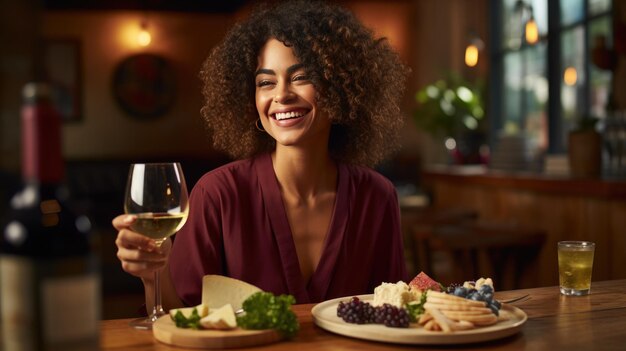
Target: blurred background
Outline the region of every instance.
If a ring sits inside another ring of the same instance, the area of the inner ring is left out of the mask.
[[[413,275],[422,270],[446,284],[488,275],[496,277],[496,289],[557,285],[556,242],[567,238],[596,241],[594,280],[626,278],[626,155],[626,6],[621,0],[342,0],[337,2],[351,10],[379,36],[386,37],[412,71],[402,105],[407,120],[402,136],[403,148],[377,169],[395,183],[400,197],[407,261]],[[76,0],[22,1],[0,0],[0,212],[20,185],[20,115],[22,86],[35,78],[46,77],[53,86],[56,104],[63,117],[63,150],[67,165],[66,180],[78,209],[92,220],[95,247],[102,261],[103,318],[131,317],[144,300],[140,281],[123,273],[117,260],[111,219],[122,212],[123,195],[129,163],[144,161],[181,161],[190,187],[204,173],[231,160],[213,149],[199,115],[201,104],[199,69],[205,57],[231,26],[253,8],[256,1]]]

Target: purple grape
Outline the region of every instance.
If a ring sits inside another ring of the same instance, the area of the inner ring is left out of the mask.
[[[337,316],[341,318],[347,323],[360,324],[368,324],[372,323],[379,324],[383,324],[389,327],[400,327],[405,328],[409,326],[410,318],[407,310],[403,308],[399,308],[389,304],[385,304],[382,306],[374,307],[368,303],[362,301],[354,296],[349,302],[339,302],[337,309]]]

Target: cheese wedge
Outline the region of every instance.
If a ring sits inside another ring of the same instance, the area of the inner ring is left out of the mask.
[[[198,314],[201,318],[206,316],[209,315],[209,309],[207,305],[202,304],[192,307],[188,307],[172,309],[168,310],[170,315],[173,319],[179,310],[183,315],[185,318],[189,318],[191,315],[194,309],[196,309]]]
[[[258,287],[236,279],[218,275],[206,275],[203,277],[202,300],[202,304],[208,306],[210,310],[221,308],[227,304],[231,305],[233,310],[236,311],[242,308],[242,303],[253,293],[261,291]]]
[[[233,308],[231,304],[227,304],[213,311],[209,315],[205,317],[200,320],[200,324],[203,328],[212,329],[221,329],[221,330],[234,328],[237,326],[235,314]]]

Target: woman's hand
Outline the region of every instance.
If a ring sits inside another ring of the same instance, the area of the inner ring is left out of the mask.
[[[167,264],[171,248],[171,241],[169,238],[162,243],[160,247],[157,246],[154,240],[150,238],[133,231],[130,227],[137,218],[133,215],[120,215],[113,219],[112,224],[118,230],[118,234],[115,243],[118,249],[117,256],[121,263],[123,270],[143,280],[153,280],[155,271],[163,269]]]

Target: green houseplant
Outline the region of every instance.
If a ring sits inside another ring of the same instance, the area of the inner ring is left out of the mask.
[[[455,155],[457,163],[475,163],[479,161],[478,150],[484,138],[484,132],[483,127],[485,116],[482,94],[482,87],[480,83],[472,83],[466,80],[458,74],[450,73],[446,77],[424,87],[417,92],[415,96],[418,106],[413,115],[413,119],[417,127],[428,133],[436,139],[445,139],[452,138],[456,141]]]

